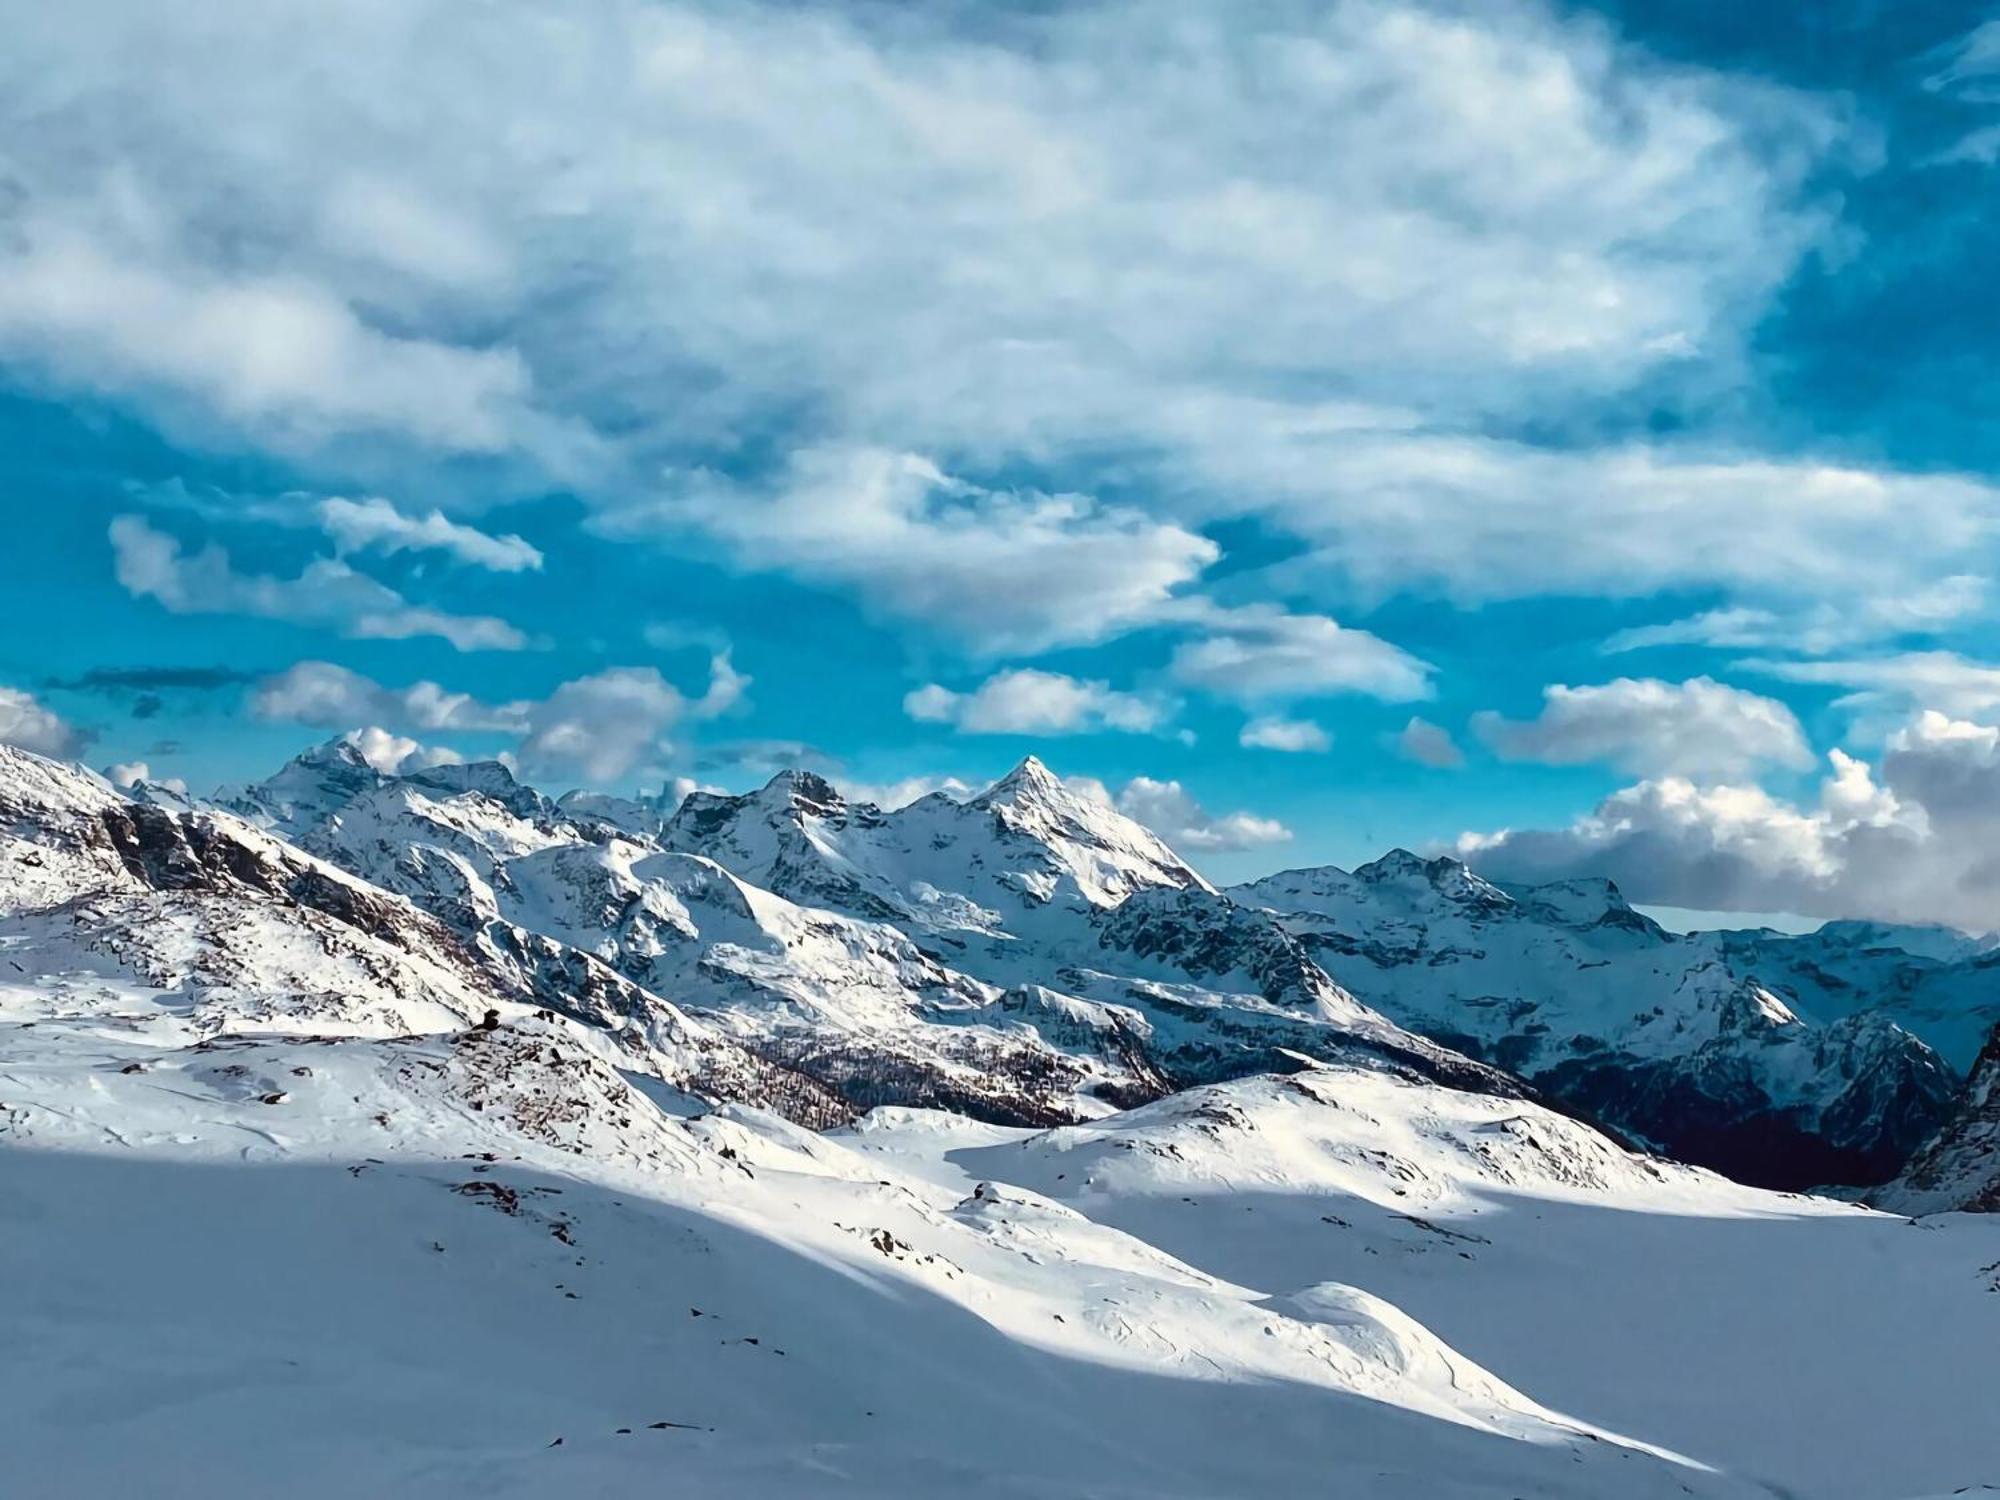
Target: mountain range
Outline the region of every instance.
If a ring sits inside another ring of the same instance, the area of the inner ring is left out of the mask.
[[[1030,760],[964,802],[938,792],[892,811],[849,802],[823,777],[792,770],[744,797],[696,793],[669,814],[654,804],[543,796],[494,762],[380,775],[349,744],[335,740],[222,804],[351,875],[408,898],[524,985],[536,963],[591,961],[773,1064],[804,1075],[859,1110],[886,1103],[947,1107],[998,1123],[1055,1124],[1303,1058],[1368,1058],[1456,1087],[1530,1093],[1649,1148],[1759,1184],[1789,1189],[1886,1181],[1948,1118],[1966,1069],[2000,1013],[2000,954],[1967,939],[1957,950],[1919,932],[1917,953],[1895,947],[1896,930],[1839,923],[1800,938],[1767,931],[1676,936],[1635,910],[1605,881],[1503,889],[1451,859],[1424,860],[1399,850],[1356,870],[1300,869],[1219,891],[1149,831]]]
[[[0,1273],[38,1292],[0,1315],[18,1376],[0,1378],[0,1437],[27,1495],[103,1493],[150,1472],[158,1494],[635,1494],[669,1470],[689,1494],[1625,1496],[1798,1494],[1872,1500],[1954,1489],[2000,1464],[1973,1373],[1991,1344],[1996,1223],[1948,1211],[2000,1207],[2000,1055],[1991,945],[1930,930],[1831,924],[1817,933],[1669,933],[1601,881],[1518,888],[1399,850],[1357,870],[1303,869],[1220,890],[1149,831],[1030,759],[982,793],[880,810],[796,770],[745,796],[547,797],[495,762],[384,773],[337,739],[254,784],[199,800],[0,746],[0,1190],[13,1222]],[[62,1436],[78,1412],[118,1411],[117,1441],[79,1447]],[[1904,1437],[1858,1450],[1827,1438],[1874,1423]],[[1779,1364],[1794,1387],[1783,1415],[1761,1401]],[[1797,1192],[1831,1183],[1894,1212]]]

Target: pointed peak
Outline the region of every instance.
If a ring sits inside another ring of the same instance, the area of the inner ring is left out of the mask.
[[[1066,784],[1037,757],[1030,753],[982,795],[982,800],[1014,800],[1023,795],[1044,796],[1070,792]]]
[[[337,766],[352,769],[373,769],[351,732],[339,735],[303,751],[294,757],[294,764],[317,767]]]
[[[781,800],[804,811],[825,815],[844,810],[847,804],[836,787],[818,773],[802,768],[794,767],[778,772],[765,786],[759,796],[762,800]]]

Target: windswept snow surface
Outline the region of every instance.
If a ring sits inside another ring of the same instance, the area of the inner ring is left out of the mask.
[[[1025,1188],[951,1184],[944,1158],[890,1159],[874,1129],[850,1142],[817,1137],[756,1110],[710,1109],[659,1084],[634,1089],[575,1022],[516,1013],[494,1029],[409,1038],[251,1036],[196,1042],[184,1018],[137,987],[58,995],[18,985],[0,991],[0,1193],[11,1229],[0,1243],[0,1435],[10,1497],[543,1494],[1144,1496],[1327,1493],[1378,1496],[1730,1496],[1755,1489],[1549,1409],[1357,1285],[1239,1282]]]
[[[878,1111],[841,1136],[869,1155],[952,1189],[1000,1182],[1126,1232],[1210,1275],[1267,1290],[1275,1307],[1304,1306],[1323,1286],[1363,1288],[1493,1374],[1580,1420],[1681,1453],[1768,1495],[1801,1500],[1880,1500],[1977,1486],[2000,1472],[1991,1369],[2000,1341],[2000,1217],[1964,1213],[1912,1220],[1826,1199],[1748,1189],[1704,1172],[1625,1153],[1582,1125],[1531,1106],[1333,1068],[1191,1091],[1104,1121],[1035,1133],[980,1126],[926,1112]]]

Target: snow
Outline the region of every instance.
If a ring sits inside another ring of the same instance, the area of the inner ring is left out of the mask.
[[[1767,1192],[1633,1151],[1389,1020],[1317,962],[1329,912],[1367,911],[1373,951],[1422,953],[1518,930],[1519,952],[1612,955],[1636,972],[1700,950],[1663,947],[1607,886],[1502,891],[1460,868],[1399,855],[1358,872],[1308,872],[1256,907],[1215,891],[1149,836],[1029,763],[984,797],[880,814],[799,773],[745,799],[693,799],[658,838],[474,765],[387,779],[329,748],[219,810],[125,798],[99,778],[0,746],[0,1286],[0,1492],[23,1496],[692,1496],[1241,1497],[1771,1497],[1903,1500],[2000,1476],[1990,1369],[2000,1338],[2000,1215],[1905,1218],[1830,1199]],[[1828,1017],[1759,982],[1732,1023],[1782,1048],[1794,1092],[1860,1058],[1859,1014]],[[874,1091],[897,1101],[821,1134]],[[1966,1104],[1987,1130],[1991,1088]]]
[[[1673,935],[1631,908],[1607,880],[1574,880],[1533,887],[1500,887],[1448,857],[1425,860],[1400,849],[1351,873],[1331,868],[1286,871],[1233,889],[1229,896],[1273,913],[1358,1000],[1394,1022],[1514,1071],[1635,1136],[1779,1186],[1882,1181],[1944,1120],[1960,1078],[1918,1032],[1935,1035],[1966,1062],[1963,1036],[2000,1020],[2000,997],[1986,971],[2000,961],[1981,955],[1946,963],[1893,951],[1851,948],[1836,929],[1826,937],[1788,938],[1774,933]]]

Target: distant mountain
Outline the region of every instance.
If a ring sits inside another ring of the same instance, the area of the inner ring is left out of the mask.
[[[1610,882],[1578,880],[1528,887],[1497,886],[1450,858],[1424,859],[1400,849],[1351,873],[1331,867],[1288,871],[1232,889],[1232,897],[1268,910],[1358,997],[1398,1023],[1526,1078],[1570,1106],[1676,1156],[1761,1184],[1796,1189],[1829,1182],[1878,1182],[1890,1176],[1948,1115],[1959,1081],[1951,1066],[1884,1005],[1910,995],[1887,976],[1921,970],[1952,1003],[1993,1002],[1984,953],[1947,963],[1844,945],[1758,933],[1676,937],[1630,907]],[[1814,1009],[1801,1007],[1796,993],[1809,978]]]

